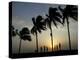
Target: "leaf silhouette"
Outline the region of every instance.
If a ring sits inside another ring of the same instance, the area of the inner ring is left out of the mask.
[[[31,38],[29,29],[26,27],[25,27],[19,32],[20,34],[20,38],[24,40],[25,41],[26,40],[31,41]]]

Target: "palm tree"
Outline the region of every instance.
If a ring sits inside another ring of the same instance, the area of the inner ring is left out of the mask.
[[[36,52],[38,52],[38,32],[41,33],[42,31],[40,30],[45,30],[46,28],[45,23],[42,17],[43,16],[38,15],[36,19],[35,19],[33,16],[32,21],[34,25],[31,30],[31,33],[35,35],[36,35]]]
[[[21,46],[21,42],[22,40],[27,41],[25,40],[31,41],[31,38],[29,29],[27,27],[23,27],[25,28],[22,28],[22,30],[18,32],[17,28],[16,31],[16,32],[20,38],[19,51],[20,54]]]
[[[69,47],[70,51],[71,49],[71,44],[70,37],[69,24],[69,19],[70,21],[69,17],[74,19],[76,22],[78,19],[77,20],[78,16],[78,10],[77,6],[72,5],[68,5],[63,9],[59,6],[60,11],[62,12],[63,18],[63,26],[65,22],[66,19],[68,32],[69,45]]]
[[[52,21],[55,27],[56,26],[57,28],[57,23],[56,22],[62,23],[61,22],[60,18],[62,17],[58,11],[57,12],[57,8],[54,8],[50,7],[49,10],[48,14],[46,14],[47,18],[46,17],[45,21],[47,25],[50,30],[51,41],[52,47],[52,52],[53,50],[53,38],[52,29],[51,25],[52,27]]]

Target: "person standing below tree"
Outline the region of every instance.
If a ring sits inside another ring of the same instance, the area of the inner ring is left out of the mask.
[[[48,47],[46,47],[46,51],[48,52]]]
[[[40,48],[40,52],[42,52],[43,48],[42,50],[42,45]]]
[[[61,43],[59,43],[59,50],[61,50]]]

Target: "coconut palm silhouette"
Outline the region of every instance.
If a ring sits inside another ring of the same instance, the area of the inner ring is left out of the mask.
[[[45,30],[46,28],[45,23],[42,17],[43,16],[38,15],[35,20],[35,18],[33,16],[32,21],[34,26],[32,27],[31,32],[33,35],[36,35],[36,52],[38,52],[38,32],[41,33],[42,31],[40,30]]]
[[[27,27],[23,27],[25,28],[22,28],[22,30],[18,32],[17,28],[16,31],[17,34],[20,38],[19,51],[20,54],[21,46],[21,42],[22,40],[27,41],[25,40],[30,41],[31,41],[31,38],[29,29]]]
[[[69,49],[71,50],[71,42],[70,37],[69,24],[69,19],[70,21],[69,17],[74,19],[76,22],[78,19],[78,10],[77,6],[72,5],[68,5],[63,9],[59,6],[60,11],[62,12],[63,18],[63,25],[64,25],[66,19],[68,32],[69,45]]]
[[[52,29],[51,25],[52,27],[52,21],[54,25],[55,26],[57,27],[57,22],[62,23],[60,19],[61,17],[62,19],[62,17],[58,11],[57,10],[59,9],[50,7],[49,10],[48,14],[46,14],[47,18],[45,20],[47,26],[50,30],[51,41],[52,47],[52,52],[53,50],[53,38]]]

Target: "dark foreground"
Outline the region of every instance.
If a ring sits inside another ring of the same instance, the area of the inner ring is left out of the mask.
[[[72,51],[68,50],[64,50],[60,51],[50,52],[38,53],[25,53],[17,54],[13,54],[8,57],[13,58],[25,58],[34,57],[38,57],[51,56],[57,56],[70,55],[77,55],[78,54],[78,50],[70,50]]]

